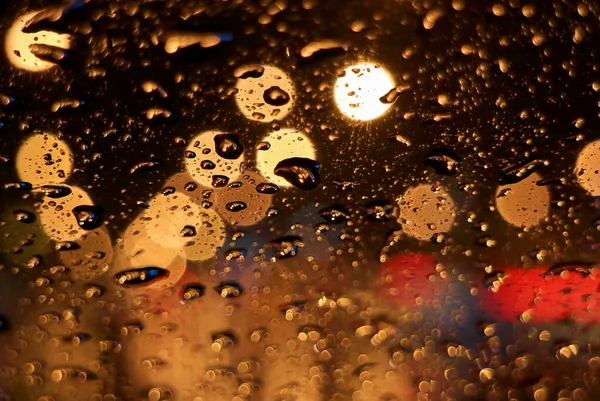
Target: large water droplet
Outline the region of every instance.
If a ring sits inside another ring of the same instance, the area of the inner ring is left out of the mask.
[[[519,182],[528,177],[535,171],[540,167],[547,164],[547,161],[537,159],[528,162],[510,166],[504,169],[501,174],[499,180],[500,185],[505,185],[514,184]]]
[[[13,216],[14,214],[16,220],[20,222],[29,224],[35,222],[36,218],[35,214],[29,211],[19,209],[21,210],[16,210],[13,212]]]
[[[101,206],[89,205],[81,205],[75,207],[72,211],[76,219],[79,226],[80,227],[85,230],[93,230],[101,226],[104,220],[103,219],[104,210]]]
[[[447,175],[453,175],[457,174],[459,165],[460,165],[460,160],[457,155],[453,152],[447,149],[437,149],[427,155],[424,159],[424,163],[428,165],[434,169],[438,174]]]
[[[339,206],[333,206],[319,211],[319,214],[323,219],[332,224],[337,224],[342,223],[349,219],[349,215],[344,209]]]
[[[243,153],[244,149],[241,143],[240,143],[238,135],[234,134],[219,134],[214,136],[215,148],[217,154],[223,158],[230,160],[234,160],[239,158]]]
[[[275,106],[282,106],[287,104],[290,100],[290,95],[285,91],[278,86],[273,86],[264,91],[263,98],[266,103]]]
[[[275,261],[290,258],[296,256],[299,248],[304,246],[303,238],[292,236],[286,236],[275,240],[267,244],[265,247],[271,249],[273,253],[270,259],[274,262]]]
[[[386,201],[372,201],[366,205],[366,214],[367,218],[377,221],[386,221],[390,220],[394,218],[393,213],[394,209],[393,205]]]
[[[45,185],[39,188],[41,192],[43,192],[45,196],[55,199],[61,198],[66,196],[72,193],[72,190],[68,186],[52,185]]]
[[[142,268],[138,268],[125,271],[120,273],[115,276],[117,283],[125,286],[134,285],[132,286],[146,285],[151,283],[158,279],[167,278],[169,274],[169,271],[165,269],[157,267],[144,267]]]
[[[312,159],[302,158],[289,158],[278,163],[274,170],[275,174],[283,178],[298,189],[309,191],[318,187],[320,183],[320,164]]]

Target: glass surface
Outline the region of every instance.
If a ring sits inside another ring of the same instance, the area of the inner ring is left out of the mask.
[[[599,288],[600,104],[600,4],[592,1],[216,0],[71,0],[0,2],[0,190],[0,400],[29,401],[94,400],[263,401],[600,400]]]

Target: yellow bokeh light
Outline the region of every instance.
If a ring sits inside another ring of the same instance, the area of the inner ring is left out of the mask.
[[[390,108],[391,104],[382,102],[380,99],[396,86],[391,76],[383,67],[368,63],[362,63],[345,68],[343,75],[338,78],[336,83],[334,92],[336,104],[342,113],[352,119],[363,121],[369,121],[381,116]]]
[[[17,18],[7,32],[5,42],[5,49],[7,57],[14,66],[21,69],[33,72],[44,72],[57,64],[39,58],[32,53],[30,47],[32,45],[45,45],[57,47],[63,49],[69,49],[71,45],[71,35],[42,30],[42,31],[31,33],[21,32],[27,22],[41,11],[33,11]]]

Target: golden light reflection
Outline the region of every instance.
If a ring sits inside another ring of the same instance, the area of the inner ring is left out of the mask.
[[[585,190],[593,196],[600,196],[600,140],[597,140],[586,145],[581,152],[580,152],[576,162],[575,174],[578,182]]]
[[[341,112],[352,119],[363,121],[369,121],[381,116],[390,108],[391,104],[382,102],[380,99],[396,86],[391,76],[383,67],[370,63],[360,63],[346,68],[336,82],[334,93],[336,103]]]
[[[454,202],[450,196],[444,189],[440,188],[434,191],[431,185],[426,184],[422,184],[415,187],[409,188],[401,198],[399,203],[400,209],[400,216],[398,220],[402,225],[404,232],[409,235],[423,241],[427,241],[431,239],[434,234],[449,232],[453,226],[455,218],[455,206]]]
[[[252,65],[241,67],[236,71],[235,75],[239,77],[236,83],[236,91],[235,98],[237,106],[244,116],[251,120],[263,122],[270,122],[276,119],[280,120],[287,116],[294,106],[296,95],[295,89],[292,81],[288,75],[279,68],[267,65]]]
[[[264,145],[257,151],[256,162],[257,168],[265,179],[283,188],[292,186],[285,179],[274,174],[275,167],[282,161],[289,158],[306,158],[316,160],[316,151],[313,144],[306,134],[294,129],[287,128],[277,131],[273,131],[261,140]]]
[[[55,135],[46,133],[32,134],[23,142],[18,151],[16,157],[16,167],[20,180],[28,182],[35,186],[40,185],[56,183],[62,183],[67,180],[71,173],[73,168],[73,155],[67,144]]]
[[[224,176],[231,180],[237,179],[240,175],[244,158],[243,154],[236,159],[227,159],[216,153],[215,136],[225,133],[218,131],[207,131],[196,136],[190,140],[185,152],[184,158],[186,169],[192,178],[200,184],[207,187],[211,187],[213,181],[213,177],[217,175]]]
[[[32,45],[45,45],[57,47],[65,50],[70,48],[71,44],[71,35],[67,34],[61,34],[51,31],[42,30],[42,31],[31,33],[21,32],[28,21],[42,11],[34,11],[18,17],[7,32],[5,42],[5,49],[7,57],[12,64],[18,68],[33,72],[44,72],[57,64],[39,58],[32,53],[30,47]]]
[[[517,183],[498,187],[495,200],[498,211],[504,220],[514,226],[522,228],[530,228],[540,223],[547,215],[549,211],[551,198],[549,189],[545,186],[539,186],[535,183],[543,178],[537,173],[532,173],[530,176]]]

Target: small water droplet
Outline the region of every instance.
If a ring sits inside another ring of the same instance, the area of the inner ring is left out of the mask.
[[[193,283],[195,284],[189,284],[183,289],[182,298],[185,301],[192,301],[197,299],[204,295],[205,291],[205,287],[202,285],[198,283]]]
[[[247,250],[242,248],[234,248],[225,252],[225,256],[226,260],[230,260],[237,261],[241,262],[245,260],[245,257],[247,253]]]
[[[256,150],[269,150],[271,146],[271,144],[270,143],[266,141],[262,141],[262,142],[257,143],[255,147]]]
[[[235,212],[239,212],[247,208],[247,204],[245,202],[239,201],[234,201],[226,204],[226,208],[228,211]]]
[[[231,281],[229,282],[223,282],[218,286],[214,288],[216,292],[220,294],[224,298],[231,298],[240,296],[243,292],[241,286],[236,282]]]

